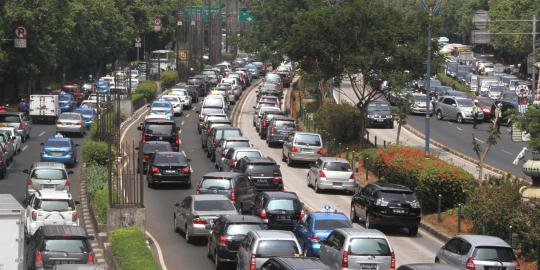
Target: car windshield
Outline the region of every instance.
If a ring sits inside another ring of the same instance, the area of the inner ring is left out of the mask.
[[[202,115],[209,114],[225,114],[224,110],[220,108],[203,108],[201,112]]]
[[[94,110],[92,109],[91,109],[80,108],[76,109],[76,112],[81,114],[84,115],[94,115]]]
[[[39,179],[56,180],[60,180],[67,179],[67,175],[65,171],[66,170],[58,169],[37,169],[33,170],[30,177],[34,179]]]
[[[210,99],[206,99],[204,102],[203,107],[223,107],[224,105],[222,99],[212,98]]]
[[[168,143],[148,143],[143,145],[143,152],[147,153],[152,152],[158,151],[159,152],[168,152],[172,151],[172,148],[170,144]]]
[[[473,255],[474,259],[482,261],[492,261],[511,262],[515,260],[515,254],[511,248],[503,247],[491,247],[477,247]]]
[[[226,143],[226,147],[228,148],[239,147],[250,147],[249,141],[230,141]]]
[[[71,211],[75,209],[75,207],[73,201],[69,200],[41,200],[39,205],[35,208],[45,211],[60,211],[58,212],[65,211]]]
[[[472,107],[473,105],[473,101],[469,99],[456,99],[456,101],[459,107]]]
[[[151,123],[153,124],[147,124],[146,129],[146,133],[156,135],[167,135],[167,136],[172,134],[174,130],[174,126],[171,124],[155,124]]]
[[[168,153],[156,153],[154,163],[185,163],[187,162],[186,158],[183,154],[179,153],[170,152]]]
[[[324,165],[323,169],[325,170],[332,171],[351,171],[351,167],[349,163],[339,162],[326,162]]]
[[[201,182],[200,187],[206,189],[222,189],[227,190],[225,189],[230,189],[231,185],[230,180],[228,179],[222,179],[224,178],[218,179],[210,178],[206,178]]]
[[[349,248],[349,255],[364,256],[390,256],[391,252],[386,240],[382,238],[355,238],[350,241]]]
[[[367,110],[370,111],[390,111],[390,107],[389,104],[385,103],[370,103],[368,106]]]
[[[50,141],[46,141],[44,145],[46,147],[69,147],[72,145],[66,140],[60,140],[62,141],[56,140],[48,140]]]
[[[295,128],[295,123],[294,121],[282,120],[278,120],[274,122],[274,124],[277,128],[278,127]]]
[[[321,143],[320,137],[319,135],[311,134],[297,134],[295,143],[299,145],[319,146],[323,145]]]
[[[292,199],[274,199],[269,201],[266,208],[270,211],[275,210],[280,210],[295,211],[296,209],[295,205],[297,205],[296,200]]]
[[[20,121],[20,119],[18,115],[0,115],[0,123],[19,123]]]
[[[380,192],[379,198],[383,199],[385,201],[407,201],[411,202],[416,200],[416,198],[412,192],[397,192],[383,191],[385,192]]]
[[[171,106],[171,104],[169,103],[161,102],[157,103],[157,102],[151,105],[152,108],[170,108]]]
[[[194,203],[194,210],[197,211],[231,211],[235,210],[235,208],[233,204],[230,200],[196,200]]]
[[[221,132],[222,138],[227,138],[240,136],[242,135],[240,130],[236,129],[228,129]],[[218,139],[220,139],[219,137]]]
[[[207,118],[207,121],[225,120],[227,120],[227,116],[225,115],[221,115],[217,116],[211,116]]]
[[[235,159],[238,160],[239,160],[244,157],[262,157],[261,153],[258,151],[239,151],[235,153],[237,154],[236,155]]]
[[[273,256],[279,257],[288,256],[286,257],[298,256],[299,252],[296,242],[292,240],[264,240],[259,243],[256,254],[257,254],[257,257],[275,257]]]
[[[231,224],[227,227],[226,232],[227,235],[245,235],[249,232],[263,229],[262,225],[257,223],[253,224],[254,223],[249,223],[245,224]]]
[[[180,96],[188,96],[188,95],[187,91],[173,91],[173,94]]]
[[[480,105],[483,106],[492,106],[494,104],[494,100],[484,99],[480,99],[478,100]]]
[[[86,241],[82,239],[44,239],[44,251],[55,252],[53,251],[72,253],[81,253],[87,251],[88,247]]]
[[[61,120],[80,120],[81,118],[80,114],[61,114],[58,119]]]
[[[281,80],[279,76],[271,76],[273,77],[268,77],[267,76],[266,81],[272,83],[276,83],[276,84],[280,83],[280,79]]]
[[[315,223],[315,230],[333,230],[339,228],[352,228],[352,224],[347,220],[342,220],[344,219],[340,220],[316,220]]]

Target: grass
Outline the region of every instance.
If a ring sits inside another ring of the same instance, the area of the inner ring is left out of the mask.
[[[100,189],[95,192],[94,197],[92,202],[95,213],[100,224],[107,224],[108,202],[108,189]]]
[[[127,227],[129,228],[124,228],[113,231],[110,236],[111,246],[112,252],[122,270],[159,270],[161,269],[153,257],[151,252],[146,243],[143,231],[136,227]]]

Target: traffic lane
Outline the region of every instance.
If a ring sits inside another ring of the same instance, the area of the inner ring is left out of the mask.
[[[306,166],[302,166],[288,167],[285,162],[281,162],[281,148],[269,148],[266,144],[264,140],[259,139],[258,134],[252,124],[252,118],[254,111],[252,107],[256,102],[256,94],[253,90],[248,96],[241,110],[239,122],[239,126],[245,136],[249,138],[251,143],[256,147],[262,150],[264,154],[274,159],[280,166],[283,177],[286,190],[296,192],[303,203],[310,208],[316,210],[322,209],[324,205],[328,204],[339,211],[348,214],[350,211],[351,196],[346,195],[338,192],[329,192],[322,194],[315,193],[313,189],[307,187],[306,180],[308,170]],[[397,265],[409,263],[425,263],[434,262],[435,252],[444,244],[421,229],[419,233],[416,237],[411,237],[407,236],[407,231],[403,229],[385,229],[384,231],[396,252]]]
[[[443,120],[437,120],[434,116],[430,122],[430,137],[435,140],[474,159],[477,159],[472,146],[472,134],[474,133],[483,148],[489,136],[489,129],[492,124],[489,122],[483,122],[477,126],[477,129],[473,129],[472,124],[467,123],[459,124],[453,121]],[[487,163],[497,168],[511,173],[517,176],[526,177],[521,170],[521,166],[513,165],[512,162],[526,144],[524,143],[512,142],[509,128],[505,126],[500,127],[501,134],[496,145],[493,145],[487,156]],[[422,133],[425,129],[425,116],[417,115],[409,115],[407,123]]]

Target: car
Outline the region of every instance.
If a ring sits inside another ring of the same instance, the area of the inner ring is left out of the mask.
[[[339,228],[332,231],[328,236],[326,240],[321,241],[320,252],[320,260],[334,270],[351,269],[349,270],[357,269],[359,270],[366,269],[391,270],[396,268],[395,256],[394,251],[385,235],[380,231],[371,229],[365,230],[361,230],[353,228]]]
[[[205,115],[215,114],[226,115],[225,110],[222,108],[202,108],[200,111],[198,110],[195,112],[199,114],[199,120],[197,124],[198,133],[201,134],[201,129]]]
[[[415,263],[413,264],[403,264],[398,267],[397,270],[462,270],[462,268],[456,267],[455,266],[438,263]]]
[[[278,116],[270,115],[266,117],[266,121],[270,120],[264,129],[264,121],[263,124],[263,132],[265,132],[264,136],[267,146],[271,147],[278,143],[284,143],[292,133],[294,133],[296,129],[295,119],[291,117]]]
[[[232,171],[236,165],[237,161],[244,157],[262,158],[263,154],[261,150],[256,148],[248,147],[233,147],[228,149],[222,161],[221,171]]]
[[[156,152],[172,152],[173,150],[172,146],[171,146],[170,142],[164,141],[148,141],[139,146],[134,150],[138,150],[138,171],[145,173],[148,171],[148,164],[151,159]]]
[[[462,269],[496,269],[519,270],[520,266],[515,254],[511,246],[503,240],[495,236],[481,235],[474,235],[468,234],[453,237],[446,242],[438,251],[434,262],[452,265]]]
[[[232,78],[228,77],[230,78],[225,78],[221,79],[220,84],[230,84],[231,86],[231,92],[234,96],[235,101],[236,100],[239,100],[239,98],[242,92],[242,86],[241,86],[239,81],[238,78]]]
[[[278,91],[283,92],[283,83],[280,75],[275,73],[269,73],[265,75],[264,81],[267,83],[272,83],[277,85],[278,87]]]
[[[21,136],[24,143],[30,136],[31,128],[29,119],[24,113],[20,112],[0,112],[0,124],[4,124],[6,126],[15,128],[17,134]]]
[[[66,93],[61,92],[58,97],[59,99],[59,104],[61,112],[70,112],[74,110],[76,106],[77,103],[73,95]]]
[[[170,143],[174,151],[178,151],[180,143],[180,138],[178,132],[180,128],[176,126],[176,122],[171,120],[157,119],[147,119],[137,128],[142,131],[141,140],[141,145],[149,141],[165,141]]]
[[[178,97],[183,105],[183,108],[190,109],[192,108],[192,98],[189,94],[189,91],[185,89],[172,89],[170,93],[170,95],[174,95]]]
[[[228,105],[224,98],[220,95],[210,95],[206,97],[205,98],[202,103],[202,108],[215,108],[219,109],[228,110]]]
[[[410,113],[413,114],[425,114],[426,112],[426,95],[424,94],[414,94],[410,95]],[[432,114],[434,110],[430,98],[429,104],[430,108],[430,115]]]
[[[187,85],[192,87],[193,91],[195,92],[197,96],[205,96],[208,90],[202,79],[198,78],[189,78],[187,81]]]
[[[28,169],[23,170],[23,174],[24,173],[28,174],[28,179],[26,183],[26,197],[31,196],[39,190],[49,189],[70,192],[70,180],[68,179],[68,175],[73,173],[73,171],[68,171],[64,164],[60,163],[52,162],[36,162]]]
[[[321,262],[318,258],[304,257],[273,257],[268,260],[261,266],[260,270],[332,270],[327,265]]]
[[[41,161],[57,162],[65,164],[69,166],[75,166],[78,161],[77,156],[77,148],[79,145],[74,143],[70,138],[66,138],[58,136],[54,136],[56,137],[49,138],[42,143],[42,149],[40,153]]]
[[[151,104],[147,106],[151,109],[150,110],[148,116],[152,116],[154,115],[159,116],[163,116],[171,120],[173,119],[174,113],[173,106],[170,102],[166,101],[155,101]]]
[[[209,131],[206,143],[207,157],[210,157],[210,159],[213,163],[215,160],[215,150],[220,140],[229,138],[234,137],[241,137],[242,133],[240,129],[236,127],[224,126],[218,127],[212,127]]]
[[[316,193],[319,193],[324,190],[338,190],[345,191],[352,194],[358,189],[358,184],[351,166],[347,160],[343,158],[331,157],[320,157],[317,161],[312,164],[307,174],[307,187],[313,187]]]
[[[373,101],[368,104],[367,109],[367,124],[369,128],[378,127],[382,126],[388,128],[394,128],[394,119],[390,108],[390,104],[385,101]]]
[[[251,210],[251,214],[259,217],[272,229],[279,229],[292,231],[294,227],[305,215],[303,208],[303,204],[299,199],[296,193],[292,192],[278,191],[264,191],[257,193],[254,199],[254,206]]]
[[[14,143],[14,136],[11,136],[9,131],[4,131],[0,130],[0,148],[3,152],[6,159],[7,166],[8,165],[12,163],[10,162],[13,162],[15,154],[16,154],[16,149]]]
[[[209,258],[213,259],[216,269],[221,269],[222,263],[235,263],[237,258],[237,252],[247,233],[251,231],[264,230],[265,226],[262,220],[257,217],[245,215],[222,215],[214,221],[211,231],[208,236],[207,244],[208,254]]]
[[[487,97],[478,96],[476,97],[471,97],[474,101],[478,101],[478,104],[480,109],[483,113],[484,117],[482,118],[486,121],[487,121],[492,118],[491,112],[491,108],[495,105],[495,100],[491,98]]]
[[[297,238],[304,252],[304,256],[315,257],[319,257],[320,241],[324,241],[333,230],[339,228],[352,228],[352,223],[348,217],[343,213],[335,211],[328,204],[320,211],[314,211],[309,213],[294,226],[293,232]]]
[[[6,174],[7,174],[7,162],[5,157],[4,156],[4,152],[2,151],[0,151],[0,179],[4,179]]]
[[[195,191],[196,194],[221,194],[227,196],[231,201],[235,202],[237,197],[236,190],[236,182],[247,177],[243,174],[231,172],[211,172],[204,175],[201,180],[197,185]]]
[[[257,191],[283,191],[283,183],[282,174],[280,170],[280,166],[270,157],[266,157],[258,158],[246,156],[239,160],[236,165],[233,171],[246,174],[253,183]]]
[[[162,101],[166,101],[170,103],[172,105],[173,109],[173,114],[176,116],[182,115],[183,111],[183,104],[178,96],[174,95],[162,95],[159,100]]]
[[[215,89],[221,93],[227,101],[231,104],[235,104],[236,102],[236,98],[232,84],[225,83],[221,83],[217,85]]]
[[[408,228],[409,236],[414,236],[417,234],[421,216],[421,206],[419,201],[411,189],[402,185],[387,183],[376,183],[374,184],[369,184],[360,189],[353,197],[351,201],[351,208],[350,219],[354,222],[358,222],[360,218],[364,220],[366,229],[372,229],[377,225],[398,226]]]
[[[283,111],[269,110],[271,111],[266,111],[262,113],[261,117],[256,127],[257,130],[261,139],[265,140],[267,135],[269,125],[271,120],[275,118],[282,118],[286,117],[286,115]]]
[[[288,231],[272,230],[256,230],[248,233],[242,242],[237,253],[237,270],[247,270],[260,269],[263,264],[269,259],[274,257],[293,256],[299,256],[302,252],[301,248],[293,233]]]
[[[83,117],[80,113],[68,112],[62,112],[56,121],[56,126],[57,132],[64,133],[75,133],[79,134],[82,138],[86,133],[86,124]]]
[[[85,125],[86,128],[90,128],[92,124],[93,124],[97,117],[97,113],[95,109],[87,107],[80,107],[76,109],[75,108],[75,113],[78,113],[82,115]]]
[[[16,132],[15,128],[11,127],[0,127],[0,132],[5,132],[12,140],[13,146],[16,153],[21,151],[22,143],[22,137],[16,133]]]
[[[174,216],[173,214],[174,224],[174,228],[176,232],[183,231],[186,242],[191,243],[195,237],[207,237],[215,220],[221,215],[235,215],[237,212],[233,202],[223,195],[215,194],[200,194],[198,195],[190,195],[184,198],[181,203],[175,203]]]
[[[281,111],[282,110],[278,107],[261,107],[256,115],[255,113],[253,117],[254,125],[255,127],[257,132],[260,132],[261,123],[263,115],[264,114],[267,112],[271,112],[280,113]]]
[[[324,155],[324,152],[322,138],[319,133],[299,132],[294,132],[288,136],[286,141],[283,143],[282,152],[282,161],[286,162],[288,166],[292,166],[294,162],[303,162],[310,163],[316,161],[320,156]]]
[[[192,99],[192,102],[198,103],[199,101],[200,93],[199,86],[195,85],[186,85],[185,88],[188,92]]]
[[[474,103],[470,98],[447,96],[441,96],[434,104],[437,119],[441,120],[446,119],[455,120],[459,123],[463,123],[467,121],[471,122],[474,121],[473,112],[472,113]],[[479,114],[477,119],[479,122],[483,121],[484,114]]]
[[[269,110],[280,111],[281,109],[279,108],[277,103],[267,101],[265,102],[260,102],[255,106],[253,106],[253,110],[254,108],[255,110],[252,120],[253,118],[253,126],[256,127],[258,118],[258,115],[262,107],[271,107],[275,109],[266,109],[264,110]]]
[[[227,152],[229,148],[236,147],[250,147],[251,145],[248,138],[246,137],[232,137],[228,138],[225,138],[221,139],[215,149],[215,154],[214,152],[215,160],[215,166],[218,170],[222,171],[223,169],[223,162],[225,155]]]
[[[191,160],[186,157],[184,153],[176,152],[156,152],[151,158],[148,163],[147,179],[148,187],[153,187],[157,184],[173,183],[176,184],[182,183],[187,187],[191,187],[191,175],[192,169],[190,164]]]
[[[78,226],[46,225],[39,228],[33,236],[28,239],[28,250],[26,253],[26,261],[29,269],[52,269],[58,269],[97,270],[100,268],[70,268],[62,267],[74,264],[88,264],[92,265],[97,263],[95,255],[92,249],[91,241],[94,237],[88,235],[82,227]]]
[[[232,123],[230,120],[217,117],[216,118],[212,117],[213,118],[208,118],[208,119],[202,127],[201,132],[201,145],[202,147],[206,152],[207,148],[207,143],[209,132],[210,134],[213,129],[220,127],[232,127]]]
[[[69,192],[53,190],[41,190],[29,196],[25,202],[26,210],[26,226],[25,230],[27,235],[33,235],[41,226],[48,225],[62,225],[77,226],[79,223],[78,213],[75,206],[79,204],[79,202],[74,200]]]

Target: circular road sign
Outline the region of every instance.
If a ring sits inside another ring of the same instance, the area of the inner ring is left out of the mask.
[[[136,44],[137,43],[141,43],[142,41],[141,35],[140,37],[139,35],[135,37]]]
[[[25,27],[21,26],[18,26],[15,30],[15,35],[17,39],[26,39],[27,35],[27,31]]]
[[[527,85],[518,85],[515,90],[518,97],[527,97],[529,93],[529,89]]]
[[[161,26],[161,18],[159,17],[155,17],[153,23],[154,21],[154,25],[157,26]]]

